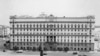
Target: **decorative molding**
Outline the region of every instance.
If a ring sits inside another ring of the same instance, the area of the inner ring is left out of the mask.
[[[83,22],[77,21],[14,21],[14,23],[96,23],[94,21],[90,22],[91,21],[81,21]],[[13,23],[11,20],[10,23]]]

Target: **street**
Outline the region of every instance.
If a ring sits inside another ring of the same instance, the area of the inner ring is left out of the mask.
[[[26,51],[22,53],[17,53],[13,51],[8,51],[4,52],[0,51],[0,56],[2,55],[3,56],[40,56],[40,52],[27,51]],[[68,52],[69,53],[61,51],[60,52],[58,51],[48,51],[43,53],[47,53],[48,54],[43,56],[76,56],[74,55],[73,54]],[[79,54],[83,55],[84,54],[88,56],[100,56],[100,52],[91,52],[93,53],[87,52],[80,52]]]

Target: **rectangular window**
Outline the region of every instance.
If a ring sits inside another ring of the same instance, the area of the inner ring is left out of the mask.
[[[87,42],[85,39],[85,44]]]
[[[83,43],[83,40],[80,41]]]
[[[78,25],[78,28],[80,28],[80,25]]]
[[[32,28],[32,25],[30,25],[30,28]]]
[[[42,40],[45,42],[45,39]]]
[[[75,27],[76,29],[76,24]]]
[[[30,39],[30,42],[32,42],[32,39]]]
[[[87,28],[87,25],[85,25],[85,28]]]
[[[68,27],[69,29],[69,24]]]
[[[28,29],[28,25],[27,23],[27,27]]]
[[[91,42],[91,40],[88,41]]]
[[[66,28],[66,24],[65,23],[64,28]]]
[[[71,25],[71,28],[73,28],[73,25]]]
[[[19,28],[19,25],[17,23],[17,28]]]
[[[27,41],[28,43],[28,38]]]
[[[19,42],[19,39],[16,40]]]
[[[38,25],[37,23],[37,27],[38,29]]]
[[[24,41],[25,43],[25,38]]]
[[[43,39],[40,39],[40,43],[42,40]]]
[[[57,26],[59,29],[59,24]]]
[[[15,41],[13,38],[13,43]]]

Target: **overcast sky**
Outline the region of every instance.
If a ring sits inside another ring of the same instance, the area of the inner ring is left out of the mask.
[[[83,16],[94,15],[95,17],[96,25],[100,25],[100,0],[0,0],[0,25],[8,25],[9,27],[9,19],[10,15],[19,15],[17,16],[23,15],[38,16],[40,14],[42,13],[40,12],[44,12],[49,15],[50,14],[52,14],[56,16],[67,16],[65,17],[69,16],[67,17]]]

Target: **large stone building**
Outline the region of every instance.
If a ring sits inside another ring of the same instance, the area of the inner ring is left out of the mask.
[[[52,15],[47,16],[46,14],[41,14],[41,15],[37,17],[25,16],[11,16],[10,19],[10,28],[11,26],[10,31],[10,49],[14,49],[16,46],[18,49],[29,50],[34,50],[34,48],[37,49],[41,46],[41,44],[43,45],[43,49],[46,50],[64,50],[65,47],[69,48],[69,50],[80,51],[90,51],[94,50],[94,35],[93,33],[94,29],[94,25],[95,21],[94,20],[94,16],[78,17],[56,17]]]

